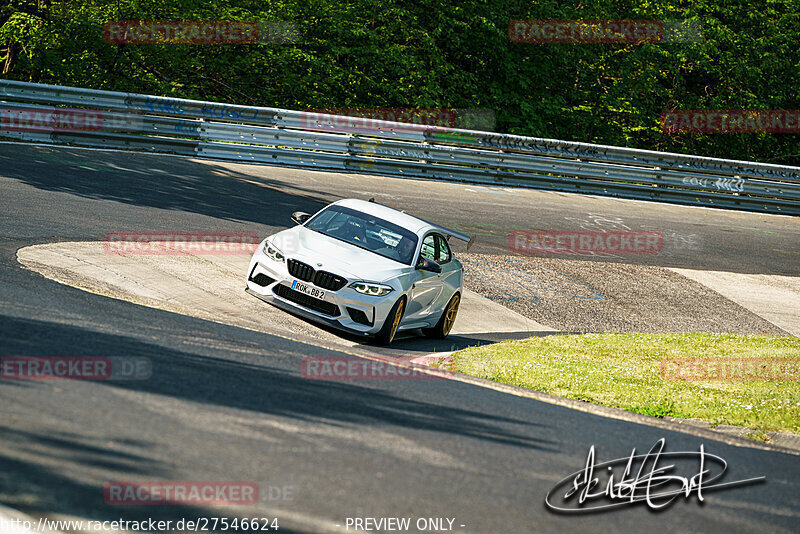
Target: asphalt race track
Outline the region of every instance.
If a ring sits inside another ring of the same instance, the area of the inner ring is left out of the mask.
[[[149,380],[96,382],[0,380],[0,503],[34,517],[97,519],[176,519],[203,517],[278,517],[282,532],[344,532],[347,517],[451,518],[455,532],[796,532],[800,523],[800,469],[797,455],[596,415],[455,380],[315,381],[300,377],[301,358],[374,353],[386,356],[419,355],[430,348],[425,340],[409,338],[382,352],[368,345],[320,347],[312,334],[298,338],[223,324],[98,295],[52,281],[18,264],[17,252],[24,247],[45,243],[102,241],[106,232],[250,231],[262,236],[287,226],[293,210],[312,212],[341,197],[370,198],[480,236],[471,253],[490,255],[509,254],[508,234],[516,229],[624,227],[662,231],[665,241],[662,254],[590,257],[596,265],[686,269],[753,275],[800,276],[800,225],[793,218],[571,195],[209,162],[155,155],[0,144],[0,356],[116,356],[148,358],[153,366]],[[662,437],[668,451],[708,451],[727,460],[726,482],[765,476],[763,481],[721,491],[707,491],[701,505],[694,496],[656,513],[640,504],[592,515],[557,515],[545,509],[544,498],[560,481],[583,468],[590,446],[595,445],[599,463],[646,451]],[[252,481],[260,488],[258,504],[225,508],[177,506],[117,506],[104,503],[103,484],[112,481]],[[742,305],[737,311],[757,328],[776,326]],[[712,323],[717,309],[701,307],[692,312]]]

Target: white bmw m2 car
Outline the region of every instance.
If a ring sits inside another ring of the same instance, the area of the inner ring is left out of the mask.
[[[246,290],[251,294],[284,310],[356,335],[373,337],[383,344],[391,343],[398,331],[420,329],[428,336],[442,338],[448,335],[456,318],[462,291],[462,264],[454,257],[448,242],[451,237],[471,243],[470,237],[371,201],[345,199],[331,204],[313,215],[295,211],[291,219],[298,225],[270,236],[260,244],[249,265]]]

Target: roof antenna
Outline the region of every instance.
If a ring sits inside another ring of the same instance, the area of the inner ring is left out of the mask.
[[[373,203],[375,202],[375,198],[373,197],[371,198],[370,198],[368,202],[372,202]]]

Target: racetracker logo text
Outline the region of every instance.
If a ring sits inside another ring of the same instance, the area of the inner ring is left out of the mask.
[[[67,108],[32,108],[6,107],[0,109],[0,132],[59,132],[82,131],[100,131],[104,125],[104,117],[101,111]]]
[[[662,131],[669,134],[682,133],[763,133],[800,134],[800,110],[698,110],[679,110],[662,113],[660,120]]]
[[[306,379],[317,380],[345,381],[354,380],[433,380],[448,377],[451,373],[445,370],[427,368],[413,364],[409,366],[399,365],[395,363],[351,357],[304,357],[301,363],[301,376]]]
[[[186,232],[168,233],[148,232],[144,233],[134,232],[114,232],[105,235],[104,246],[106,253],[125,255],[150,255],[195,254],[224,255],[251,254],[256,250],[259,240],[257,234],[250,232],[198,232],[192,233]]]
[[[149,379],[152,374],[152,363],[148,357],[119,357],[67,356],[44,357],[16,356],[0,358],[0,379],[7,380],[142,380]]]
[[[661,233],[656,231],[548,231],[540,230],[538,231],[515,231],[509,235],[509,248],[514,252],[524,254],[659,254],[663,248],[663,237]]]
[[[179,482],[109,482],[104,485],[104,501],[110,505],[165,505],[174,504],[197,505],[252,505],[257,503],[259,498],[259,488],[254,482],[215,482],[181,481]]]
[[[303,127],[307,129],[327,131],[349,131],[353,132],[381,130],[389,130],[397,132],[414,131],[412,127],[405,129],[395,123],[410,124],[435,128],[455,128],[485,131],[493,131],[496,120],[494,112],[489,109],[420,108],[332,108],[330,109],[312,109],[302,113],[301,119]]]
[[[509,23],[508,34],[510,41],[517,43],[597,43],[618,44],[652,42],[690,42],[702,39],[702,29],[700,25],[689,20],[572,20],[539,19],[535,20],[514,20]]]
[[[290,43],[298,40],[298,34],[293,23],[281,21],[152,21],[131,20],[127,21],[114,21],[106,23],[103,28],[104,39],[110,44],[181,44],[204,45],[227,45],[265,43]]]
[[[666,381],[800,381],[800,359],[794,358],[666,358],[661,361],[661,378]]]

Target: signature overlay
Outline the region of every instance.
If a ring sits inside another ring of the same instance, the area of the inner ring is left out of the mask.
[[[628,456],[596,464],[594,444],[590,447],[584,468],[562,479],[546,496],[545,503],[550,511],[565,514],[590,513],[643,503],[652,510],[664,510],[681,497],[688,500],[695,494],[699,502],[704,502],[704,492],[715,491],[766,481],[764,476],[728,482],[720,482],[728,467],[727,461],[717,455],[706,453],[702,443],[697,451],[664,452],[665,438],[660,438],[646,454],[636,454],[635,447]],[[680,466],[691,469],[685,477],[680,473]]]

